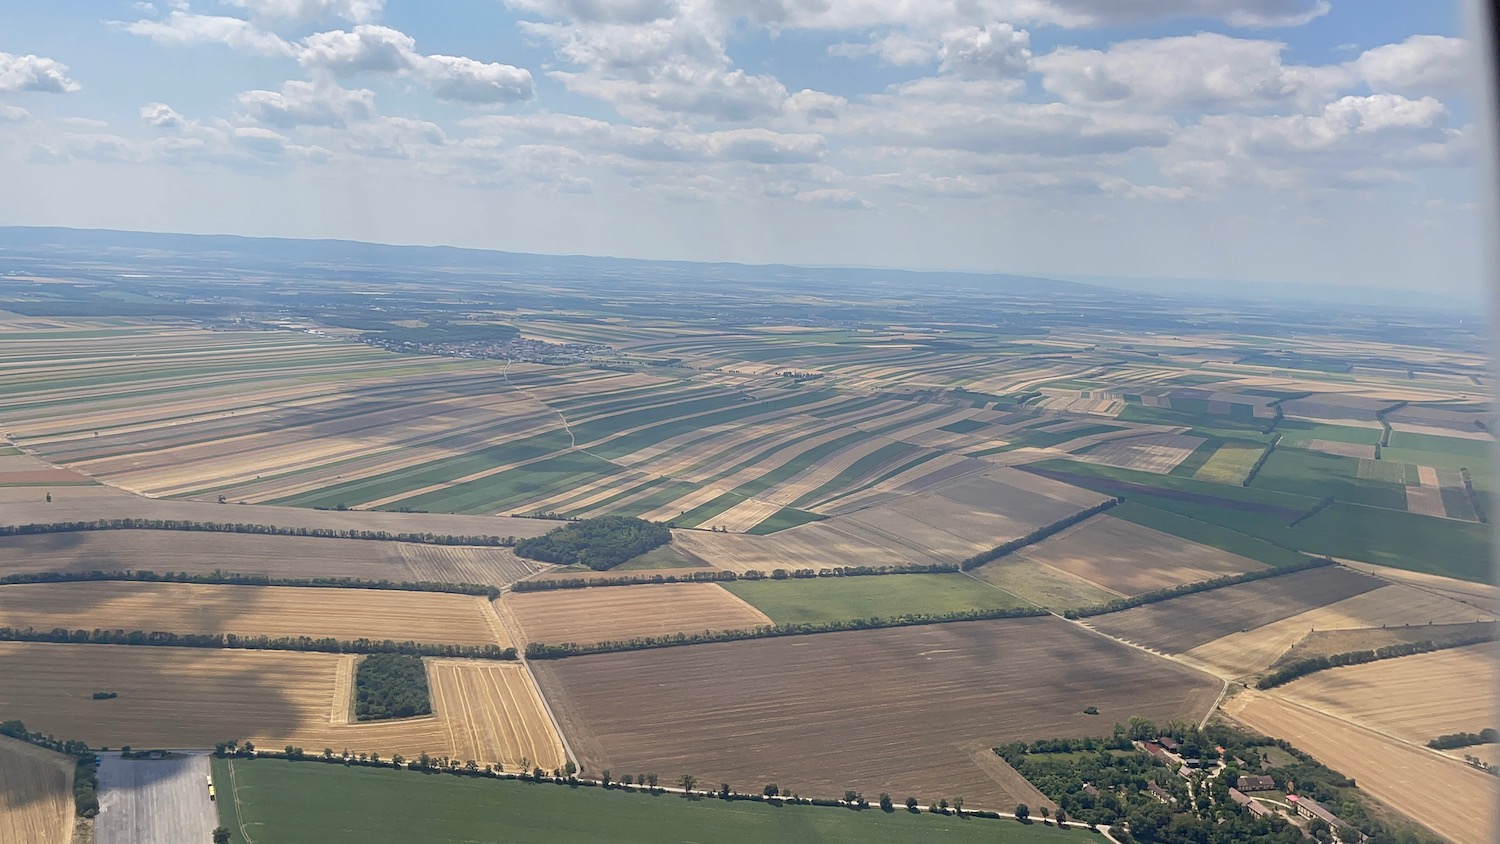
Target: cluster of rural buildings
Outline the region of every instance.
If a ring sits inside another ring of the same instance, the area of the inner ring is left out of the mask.
[[[1242,774],[1228,788],[1229,799],[1256,816],[1269,816],[1275,812],[1271,805],[1283,806],[1286,814],[1294,818],[1304,818],[1308,821],[1320,820],[1327,824],[1339,840],[1349,840],[1342,837],[1353,834],[1355,841],[1363,837],[1357,830],[1311,797],[1294,793],[1294,784],[1289,782],[1282,789],[1273,777],[1265,774]],[[1193,772],[1208,770],[1210,766],[1201,759],[1183,756],[1179,743],[1170,736],[1162,736],[1154,741],[1137,742],[1145,751],[1164,763],[1184,779],[1193,782]],[[1161,801],[1170,803],[1172,798],[1166,790],[1154,782],[1148,784],[1148,790]],[[1209,777],[1218,776],[1226,767],[1222,761],[1213,761]],[[1236,759],[1242,768],[1247,767],[1245,760]],[[1273,793],[1273,796],[1251,796]]]

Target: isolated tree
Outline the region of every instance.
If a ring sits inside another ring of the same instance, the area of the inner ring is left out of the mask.
[[[955,813],[961,816],[963,813],[964,798],[960,796],[953,799],[952,804]]]
[[[776,784],[772,783],[766,785],[763,790],[764,797],[775,797],[779,795],[779,788]]]
[[[1056,814],[1056,819],[1059,827],[1063,827],[1067,823],[1068,817],[1065,810],[1063,808],[1059,807]]]
[[[605,769],[601,772],[600,781],[603,788],[607,789],[611,787],[612,777],[610,769]]]
[[[545,775],[544,770],[539,767],[535,767],[532,772],[532,777],[534,781],[541,782]]]
[[[622,783],[627,786],[633,785],[635,781],[635,776],[628,773],[623,775],[622,779]]]
[[[323,754],[323,758],[326,760],[330,760],[334,757],[334,752],[331,747],[325,747]]]
[[[879,806],[882,811],[889,812],[893,811],[893,802],[891,796],[887,793],[882,792],[879,796]]]
[[[565,774],[570,777],[575,775],[578,769],[576,764],[573,761],[569,760],[564,767]]]
[[[732,793],[731,785],[726,782],[721,784],[719,791],[719,797],[723,800],[729,800]]]
[[[696,783],[696,776],[689,774],[682,774],[678,780],[678,785],[684,792],[686,796],[690,796]]]
[[[1039,807],[1039,812],[1044,821],[1044,822],[1048,819],[1050,815],[1050,810],[1046,805]]]
[[[905,806],[909,812],[918,812],[918,799],[913,796],[908,796],[905,801]]]
[[[392,763],[394,767],[399,769],[405,761],[404,755],[396,754],[392,758]]]
[[[942,813],[946,814],[949,808],[949,801],[945,798],[940,798],[938,804],[938,808]]]
[[[1026,804],[1022,803],[1016,806],[1014,814],[1017,819],[1021,821],[1025,821],[1029,819],[1030,813],[1029,807]]]
[[[646,775],[646,780],[649,787],[654,790],[658,784],[658,777],[656,773],[652,772],[648,772]]]
[[[222,826],[218,826],[212,832],[212,840],[213,844],[227,844],[231,839],[231,834],[229,830]]]

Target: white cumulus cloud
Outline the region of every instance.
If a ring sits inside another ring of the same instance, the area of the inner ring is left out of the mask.
[[[72,93],[81,90],[81,85],[68,76],[68,67],[54,59],[30,55],[17,55],[0,51],[0,92],[23,92]]]

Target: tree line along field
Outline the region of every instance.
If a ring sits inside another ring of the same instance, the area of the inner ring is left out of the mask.
[[[145,571],[208,574],[218,571],[291,578],[343,577],[401,582],[477,583],[505,587],[536,572],[540,566],[517,557],[509,548],[430,545],[404,542],[180,531],[119,530],[70,532],[0,537],[0,576],[42,572]]]
[[[98,628],[188,634],[232,634],[237,636],[296,637],[411,641],[440,644],[513,646],[488,601],[482,596],[361,589],[93,581],[69,583],[20,584],[0,586],[0,627],[73,630]]]
[[[0,840],[33,844],[71,844],[74,830],[73,759],[14,739],[0,737]]]
[[[674,793],[653,797],[619,791],[428,775],[386,769],[350,768],[267,759],[217,760],[213,762],[216,781],[237,783],[219,801],[221,823],[231,830],[235,844],[246,844],[241,827],[256,841],[321,842],[347,838],[359,840],[420,840],[436,844],[509,839],[547,843],[604,840],[628,844],[652,844],[666,840],[710,840],[727,844],[758,844],[765,841],[817,841],[832,844],[905,844],[920,841],[1050,844],[1084,839],[1087,833],[1060,830],[1054,826],[904,812],[865,811],[702,799],[687,800]]]
[[[1210,710],[1221,687],[1217,679],[1094,635],[1067,621],[1045,617],[941,624],[598,655],[534,663],[533,668],[585,771],[654,771],[668,778],[690,772],[702,782],[725,782],[747,791],[771,782],[794,794],[842,794],[846,788],[927,798],[963,796],[973,805],[1011,806],[1036,792],[991,753],[991,747],[1022,736],[1090,735],[1132,715],[1196,721]],[[621,700],[672,700],[672,717],[664,719],[655,707],[619,706]],[[1098,706],[1100,716],[1082,714],[1087,706]]]
[[[316,756],[328,747],[337,752],[400,754],[413,758],[422,753],[515,767],[523,757],[550,770],[565,764],[563,747],[523,666],[485,661],[428,660],[433,716],[380,722],[351,722],[350,710],[354,656],[307,653],[0,642],[0,669],[9,680],[0,689],[0,710],[34,729],[87,742],[92,746],[209,747],[231,738],[272,748],[293,744]],[[115,691],[115,699],[93,700],[96,691]]]

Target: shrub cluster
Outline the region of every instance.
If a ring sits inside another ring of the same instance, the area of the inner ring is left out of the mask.
[[[684,633],[582,644],[573,643],[551,644],[532,642],[526,646],[526,657],[533,659],[552,659],[591,654],[650,649],[668,647],[857,630],[1008,618],[1033,617],[1047,615],[1047,610],[1031,607],[961,611],[937,614],[917,613],[883,618],[877,617],[826,622],[761,626],[747,630],[708,631],[697,633]]]
[[[373,654],[360,661],[356,674],[356,718],[360,721],[404,718],[431,714],[431,704],[425,667],[420,657],[406,654]]]
[[[1318,568],[1336,564],[1330,557],[1308,558],[1303,562],[1275,568],[1257,570],[1234,575],[1226,575],[1208,580],[1168,587],[1114,600],[1104,604],[1065,611],[1064,616],[1071,619],[1095,616],[1119,611],[1196,593]]]
[[[1429,747],[1442,750],[1459,748],[1477,745],[1495,743],[1500,740],[1500,732],[1493,728],[1486,728],[1477,733],[1459,733],[1443,735],[1428,742]]]
[[[543,591],[597,587],[675,583],[750,581],[770,579],[777,580],[910,574],[956,573],[960,570],[955,564],[928,564],[922,565],[836,567],[825,569],[776,569],[769,574],[753,569],[742,573],[726,570],[692,571],[673,573],[645,573],[604,578],[580,577],[521,581],[510,586],[512,592]]]
[[[400,591],[435,592],[483,596],[492,600],[499,597],[501,590],[495,585],[425,581],[411,582],[339,577],[296,578],[216,571],[209,573],[170,572],[158,573],[146,570],[104,571],[95,570],[83,572],[54,572],[24,573],[0,576],[0,586],[21,584],[108,581],[186,583],[199,584],[308,587],[313,588],[347,588]]]
[[[1331,668],[1368,663],[1374,661],[1494,641],[1494,632],[1445,640],[1435,643],[1429,640],[1391,645],[1372,650],[1365,650],[1308,658],[1291,663],[1276,671],[1261,678],[1257,683],[1257,689],[1268,689],[1283,685],[1306,675]]]
[[[0,526],[0,537],[57,533],[116,530],[149,530],[232,533],[317,538],[353,539],[443,545],[486,546],[493,547],[516,545],[515,536],[434,534],[347,529],[278,526],[257,524],[205,522],[185,520],[121,518],[80,521]]]
[[[1007,542],[964,560],[960,565],[961,570],[968,571],[1008,555],[1022,548],[1044,540],[1067,528],[1108,510],[1125,500],[1117,497],[1106,500],[1097,505],[1041,527],[1022,537]]]
[[[520,540],[515,545],[517,555],[525,558],[563,565],[583,565],[598,571],[607,570],[670,542],[672,533],[667,525],[626,516],[606,516],[568,523],[541,536]]]
[[[231,634],[201,634],[93,629],[94,630],[56,628],[44,631],[31,628],[0,627],[0,641],[208,648],[366,654],[402,654],[406,655],[501,660],[517,659],[516,648],[500,648],[497,644],[475,645],[442,644],[370,639],[339,640],[334,638],[247,636]]]

